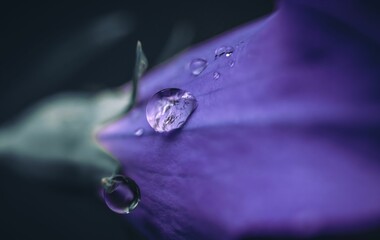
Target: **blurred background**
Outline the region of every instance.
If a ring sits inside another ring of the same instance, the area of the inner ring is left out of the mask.
[[[45,1],[7,1],[1,3],[0,12],[1,35],[0,42],[0,125],[10,123],[24,111],[40,100],[59,92],[77,91],[95,93],[103,89],[117,87],[127,82],[131,77],[135,59],[136,40],[140,40],[151,67],[164,61],[189,46],[200,42],[239,25],[269,14],[274,8],[274,2],[269,0],[233,1],[178,1],[174,2],[156,1],[135,1],[125,0],[91,1],[85,0]],[[139,239],[143,237],[126,224],[122,217],[110,211],[100,199],[96,190],[81,184],[51,182],[24,174],[14,171],[6,163],[13,160],[8,156],[0,155],[0,239]],[[70,173],[70,177],[78,173],[74,172]]]

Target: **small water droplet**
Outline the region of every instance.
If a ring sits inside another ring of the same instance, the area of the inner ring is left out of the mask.
[[[216,72],[213,73],[213,78],[215,79],[219,79],[220,75],[220,73]]]
[[[229,66],[232,67],[233,67],[235,63],[232,59],[229,63]]]
[[[144,129],[142,128],[137,128],[139,129],[135,130],[134,135],[137,136],[142,136],[144,132]]]
[[[180,89],[174,88],[165,89],[158,92],[154,95],[152,97],[148,103],[146,109],[146,114],[147,120],[150,125],[155,131],[160,132],[168,132],[175,129],[182,127],[187,120],[191,114],[197,107],[197,101],[195,97],[189,92]]]
[[[112,211],[122,214],[126,214],[136,208],[141,197],[139,188],[137,184],[131,179],[125,176],[121,175],[114,175],[114,176],[102,178],[101,182],[103,187],[103,197],[106,204]]]
[[[190,63],[190,70],[192,74],[196,76],[203,72],[206,68],[208,63],[207,62],[205,59],[197,58],[198,59],[193,59]]]
[[[230,57],[234,51],[234,48],[230,46],[222,46],[218,48],[215,51],[215,59],[216,59],[222,56]]]

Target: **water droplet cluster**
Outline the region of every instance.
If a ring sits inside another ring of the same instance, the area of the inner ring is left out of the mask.
[[[173,130],[181,128],[187,121],[198,105],[196,98],[190,92],[176,88],[168,88],[160,91],[153,95],[146,106],[146,117],[149,124],[155,131],[160,133],[169,132]],[[140,191],[138,185],[131,179],[122,175],[116,175],[102,179],[103,195],[105,202],[112,211],[122,214],[128,213],[137,207],[140,197]],[[208,64],[207,60],[200,58],[194,58],[189,65],[189,69],[192,75],[198,76],[207,68]],[[221,46],[215,50],[214,55],[215,60],[224,57],[228,58],[232,56],[234,48],[230,46]],[[144,128],[138,128],[134,131],[134,135],[138,137],[144,134]],[[215,70],[212,75],[215,80],[219,79],[221,74]],[[232,68],[235,64],[235,60],[231,60],[227,63]]]

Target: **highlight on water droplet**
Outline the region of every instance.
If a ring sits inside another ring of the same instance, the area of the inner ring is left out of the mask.
[[[191,60],[189,67],[192,74],[196,76],[203,72],[206,68],[208,63],[207,62],[205,59],[198,58]]]
[[[165,89],[158,92],[154,95],[152,97],[148,103],[146,109],[146,117],[148,122],[153,129],[158,132],[168,132],[182,127],[186,122],[192,113],[197,107],[197,101],[195,97],[189,92],[181,89],[173,88],[168,88],[170,89]]]
[[[230,61],[229,62],[229,66],[232,67],[233,67],[235,63],[236,62],[232,60]]]
[[[218,48],[215,51],[215,59],[216,59],[223,56],[228,57],[230,57],[234,51],[234,48],[230,46],[222,46]]]
[[[143,128],[139,128],[135,130],[134,135],[137,136],[142,136],[144,132],[144,129]]]
[[[214,72],[213,75],[214,80],[215,79],[219,79],[220,75],[220,73],[218,72]]]
[[[141,198],[139,186],[131,179],[125,176],[121,175],[112,175],[114,176],[102,178],[101,182],[103,189],[103,197],[106,204],[111,210],[117,213],[122,214],[127,214],[136,208]]]

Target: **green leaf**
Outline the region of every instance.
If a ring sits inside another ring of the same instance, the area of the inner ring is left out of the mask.
[[[119,163],[115,160],[100,147],[95,140],[95,134],[98,129],[107,122],[120,116],[134,106],[137,94],[138,81],[147,68],[147,60],[142,50],[141,43],[138,41],[136,51],[136,64],[132,79],[132,89],[130,93],[119,90],[107,90],[97,94],[77,93],[65,93],[48,98],[33,107],[16,121],[0,129],[0,155],[11,156],[10,160],[3,160],[5,164],[20,173],[39,178],[53,180],[68,183],[81,184],[85,183],[98,184],[101,178],[112,175],[118,169]]]

